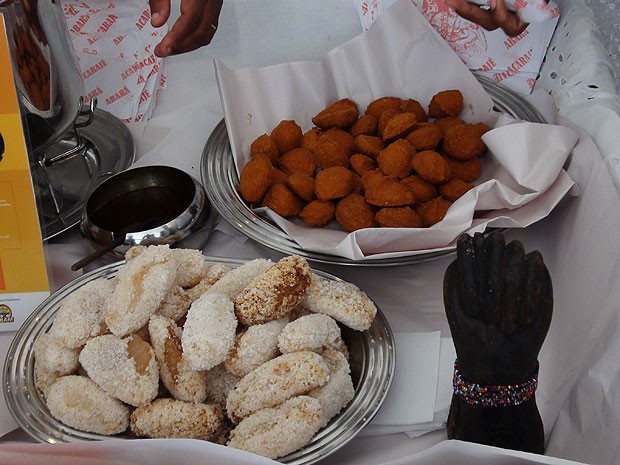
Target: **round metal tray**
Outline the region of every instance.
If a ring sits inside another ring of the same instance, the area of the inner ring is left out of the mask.
[[[248,237],[270,248],[286,254],[297,254],[311,261],[322,263],[355,266],[389,266],[419,263],[444,257],[454,253],[455,247],[444,248],[440,250],[406,256],[379,259],[352,260],[347,258],[305,250],[291,237],[275,224],[255,213],[241,197],[238,187],[239,181],[224,120],[222,120],[212,132],[204,147],[201,162],[201,177],[210,202],[220,215],[236,229]],[[513,91],[482,76],[476,76],[494,102],[495,110],[526,121],[545,123],[545,119],[534,107]]]
[[[9,348],[4,366],[3,389],[8,409],[21,428],[33,438],[40,442],[59,443],[111,439],[133,439],[130,435],[104,436],[80,431],[62,424],[51,415],[43,397],[35,386],[34,365],[34,344],[41,335],[48,331],[63,300],[69,295],[87,283],[100,278],[112,279],[124,262],[118,262],[95,270],[74,280],[50,296],[32,313],[17,332]],[[298,465],[314,463],[334,452],[355,437],[373,418],[385,399],[393,378],[396,357],[393,333],[383,313],[378,309],[375,320],[367,331],[359,332],[343,327],[342,336],[349,350],[352,376],[355,387],[355,396],[347,407],[330,421],[328,425],[316,434],[310,443],[293,453],[278,460],[283,463]],[[224,263],[235,267],[245,262],[241,260],[206,257],[208,263]],[[318,274],[329,279],[338,280],[339,278],[318,270],[313,271]]]
[[[92,121],[89,125],[75,129],[86,143],[84,148],[73,156],[45,165],[36,164],[33,168],[33,179],[41,211],[41,231],[45,241],[80,223],[82,209],[90,194],[98,184],[110,176],[126,169],[135,161],[135,146],[132,135],[122,121],[106,111],[96,109]],[[65,153],[77,145],[74,135],[69,135],[46,150],[45,156],[49,158]]]

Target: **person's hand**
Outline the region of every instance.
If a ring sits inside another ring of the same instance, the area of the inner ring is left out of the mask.
[[[473,237],[465,234],[458,238],[457,257],[448,267],[444,277],[444,304],[457,355],[460,375],[471,387],[477,385],[487,392],[504,392],[500,397],[485,405],[454,391],[447,426],[449,438],[537,453],[544,452],[544,429],[536,404],[534,391],[529,399],[517,400],[513,395],[517,386],[528,384],[536,375],[538,367],[538,355],[550,326],[553,304],[553,295],[551,279],[540,253],[536,251],[525,254],[523,246],[518,240],[506,244],[502,233],[494,233],[486,237],[477,232]]]
[[[517,14],[508,10],[504,0],[489,0],[489,9],[484,9],[477,5],[470,3],[466,0],[444,0],[446,4],[454,10],[458,15],[479,25],[485,29],[491,31],[500,28],[509,36],[516,36],[525,30],[528,24],[521,21]]]
[[[180,9],[181,15],[155,49],[155,55],[161,57],[184,53],[195,50],[210,43],[216,31],[223,0],[181,0]],[[170,17],[171,0],[149,0],[151,12],[151,23],[155,28],[163,26]]]

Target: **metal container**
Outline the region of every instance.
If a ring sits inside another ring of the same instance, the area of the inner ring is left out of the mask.
[[[24,111],[33,152],[39,153],[55,143],[71,128],[79,115],[84,113],[82,103],[85,92],[83,83],[60,3],[53,0],[0,0],[0,11],[4,16],[6,24],[14,77],[19,99]]]
[[[210,209],[203,186],[190,175],[179,169],[167,166],[144,166],[123,171],[107,179],[97,186],[88,199],[82,211],[80,226],[82,233],[100,246],[106,247],[118,242],[117,251],[124,253],[131,245],[172,244],[188,236],[209,214]]]

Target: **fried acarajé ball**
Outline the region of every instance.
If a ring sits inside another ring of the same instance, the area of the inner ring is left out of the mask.
[[[466,182],[459,179],[452,179],[442,185],[438,188],[442,197],[450,201],[454,202],[468,191],[474,187],[474,185]]]
[[[402,207],[389,207],[380,209],[376,214],[375,217],[378,223],[382,227],[405,228],[419,228],[423,227],[422,221],[416,212],[408,206]]]
[[[246,201],[253,203],[260,202],[272,182],[273,167],[265,156],[258,156],[249,160],[245,165],[241,172],[239,179],[239,187],[241,194]]]
[[[339,129],[332,129],[321,133],[314,150],[315,162],[319,168],[324,169],[334,166],[338,166],[349,167],[349,156],[353,153],[354,147],[354,139],[351,135],[344,131]]]
[[[289,174],[298,173],[313,175],[316,169],[313,153],[309,150],[300,147],[289,151],[283,154],[279,159],[279,163],[284,172]]]
[[[360,154],[353,154],[350,158],[351,167],[358,175],[363,176],[366,172],[371,171],[377,168],[377,162],[372,158],[366,155]]]
[[[440,118],[449,116],[456,117],[461,113],[464,107],[463,94],[457,89],[453,89],[439,92],[433,96],[429,104],[428,115],[434,118]]]
[[[308,202],[314,199],[314,193],[315,181],[314,177],[306,174],[300,173],[292,173],[288,178],[287,184],[293,191],[297,195],[304,200]]]
[[[457,117],[447,117],[443,118],[435,119],[434,123],[440,130],[443,136],[447,132],[451,127],[464,124],[468,124],[465,121]]]
[[[337,128],[345,129],[351,127],[357,120],[359,116],[359,112],[357,104],[348,98],[345,98],[331,104],[312,118],[312,122],[318,127],[322,129]]]
[[[352,192],[353,193],[363,193],[364,188],[363,186],[362,179],[360,175],[354,172],[352,172],[353,177],[354,185]]]
[[[381,135],[383,140],[387,142],[392,141],[405,136],[407,134],[415,127],[418,121],[415,113],[398,113],[388,120],[387,121],[385,127],[382,128]]]
[[[321,132],[320,128],[314,127],[303,134],[301,147],[309,150],[314,152],[315,147]]]
[[[302,128],[293,120],[283,120],[271,131],[271,136],[275,143],[280,154],[283,154],[295,148],[301,147],[303,136]]]
[[[401,112],[410,113],[414,113],[418,122],[427,122],[428,118],[427,114],[423,106],[417,100],[411,99],[401,100],[400,109]]]
[[[250,150],[250,157],[253,158],[258,154],[262,154],[266,155],[272,164],[277,162],[279,156],[278,149],[272,137],[267,134],[263,134],[258,137],[251,143]]]
[[[482,156],[487,148],[481,138],[480,129],[478,126],[471,124],[463,124],[447,129],[444,135],[442,146],[445,153],[456,160],[465,161]]]
[[[384,174],[388,176],[394,176],[398,178],[405,178],[411,173],[412,167],[412,159],[416,152],[412,145],[404,139],[399,139],[389,145],[379,153],[377,160],[379,167]]]
[[[459,179],[466,182],[472,182],[480,176],[481,172],[482,166],[481,162],[479,158],[475,158],[467,161],[458,161],[446,158],[451,168],[453,178]]]
[[[360,117],[351,127],[349,131],[354,138],[361,134],[369,135],[373,135],[377,133],[378,119],[375,115],[367,114]]]
[[[369,103],[366,109],[365,114],[370,114],[376,116],[378,119],[385,110],[393,110],[399,112],[401,111],[401,105],[402,99],[397,97],[389,96],[385,96],[377,99]]]
[[[413,168],[421,178],[433,184],[439,184],[445,182],[451,178],[451,171],[450,166],[447,161],[442,155],[435,151],[427,150],[415,154],[412,159],[411,165]]]
[[[388,178],[381,170],[377,168],[378,169],[368,171],[363,175],[361,179],[363,190],[366,191],[372,187],[372,186],[380,183],[384,180]]]
[[[392,118],[401,113],[398,109],[388,109],[383,111],[379,117],[378,122],[377,134],[385,141],[383,137],[383,133],[389,122]]]
[[[269,207],[272,210],[283,217],[288,217],[297,215],[304,205],[303,201],[288,187],[286,185],[278,183],[279,184],[273,184],[267,191],[263,199],[263,206]]]
[[[447,211],[452,204],[452,202],[441,197],[437,197],[420,205],[416,208],[416,212],[420,217],[424,226],[429,227],[441,221],[445,216]]]
[[[422,125],[418,125],[415,129],[405,136],[405,138],[417,151],[430,150],[435,150],[442,138],[442,133],[438,126],[432,123],[425,123]]]
[[[336,209],[334,203],[330,201],[314,200],[309,203],[300,211],[299,216],[301,219],[310,225],[316,227],[324,227],[331,221],[334,219]]]
[[[354,187],[353,173],[349,169],[338,166],[334,166],[323,170],[317,173],[315,180],[315,195],[320,200],[330,200],[344,197],[350,194]]]
[[[372,206],[367,203],[362,195],[358,194],[351,194],[344,198],[340,199],[336,205],[336,210],[335,215],[337,221],[344,230],[348,232],[352,232],[359,229],[372,227],[376,225],[374,217],[375,212]]]
[[[371,185],[365,192],[365,199],[369,204],[380,207],[392,207],[410,205],[415,202],[415,198],[413,194],[410,190],[395,179],[386,178],[382,181]]]
[[[420,204],[432,199],[439,195],[437,188],[432,184],[424,180],[418,175],[413,175],[399,181],[414,194],[415,202]]]
[[[379,152],[385,148],[385,144],[380,137],[362,134],[355,137],[354,142],[354,148],[355,152],[370,156],[371,157],[376,159],[379,154]]]

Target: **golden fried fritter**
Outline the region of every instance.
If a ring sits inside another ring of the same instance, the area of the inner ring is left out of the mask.
[[[439,195],[436,187],[432,184],[424,180],[418,175],[413,175],[399,181],[414,194],[415,202],[418,203],[423,203],[436,197]]]
[[[273,184],[267,191],[263,199],[263,206],[269,207],[272,210],[283,217],[288,217],[297,215],[304,205],[303,201],[288,187],[286,185],[278,183],[279,184]]]
[[[381,170],[377,168],[378,169],[368,171],[362,176],[361,180],[364,191],[366,191],[372,187],[372,186],[377,184],[388,178]]]
[[[474,187],[474,185],[466,182],[459,179],[452,179],[442,185],[438,188],[442,197],[450,201],[454,202],[468,191]]]
[[[303,134],[301,147],[309,150],[314,152],[315,147],[321,132],[320,128],[314,127]]]
[[[447,211],[452,204],[452,202],[441,197],[437,197],[420,205],[416,208],[416,212],[420,217],[424,226],[429,227],[443,220]]]
[[[438,127],[442,133],[444,136],[447,130],[454,126],[463,124],[467,124],[465,121],[457,117],[446,117],[440,118],[435,120],[434,122]]]
[[[453,158],[461,161],[465,161],[482,156],[486,149],[485,145],[481,138],[481,127],[471,124],[462,124],[447,129],[444,135],[442,146],[446,154]]]
[[[250,157],[253,158],[258,154],[263,154],[267,156],[271,163],[276,163],[279,156],[278,149],[272,137],[267,134],[262,134],[253,141],[250,146]]]
[[[283,184],[287,184],[289,175],[283,171],[277,168],[273,167],[272,171],[271,172],[272,180],[271,184],[276,184],[278,183]]]
[[[315,181],[314,177],[306,174],[300,173],[292,173],[288,178],[287,184],[293,191],[297,195],[304,200],[308,202],[312,201],[314,198],[314,193]]]
[[[283,154],[291,150],[301,146],[303,135],[301,127],[293,120],[283,120],[275,127],[271,133],[271,136],[277,147],[280,154]]]
[[[369,103],[366,109],[365,114],[370,114],[376,116],[378,119],[382,113],[386,110],[394,110],[400,112],[401,99],[397,97],[387,96],[376,99]]]
[[[401,100],[400,109],[401,112],[407,112],[414,113],[418,122],[426,122],[428,119],[427,113],[419,101],[412,99]]]
[[[354,142],[354,148],[355,152],[370,156],[371,157],[376,159],[379,154],[379,152],[385,148],[385,144],[380,137],[362,134],[355,137]]]
[[[380,209],[376,214],[375,217],[378,223],[381,227],[404,228],[419,228],[423,227],[422,221],[416,212],[408,206],[402,207],[389,207]]]
[[[324,169],[318,172],[315,179],[315,195],[320,200],[329,200],[341,198],[350,194],[354,187],[353,173],[349,169],[339,166],[335,166]]]
[[[353,137],[345,131],[338,129],[331,129],[322,133],[319,138],[314,149],[315,162],[318,168],[325,169],[334,166],[338,166],[349,167],[349,156],[353,153],[354,141]]]
[[[356,103],[349,99],[345,98],[337,101],[327,107],[312,118],[312,122],[318,127],[322,129],[337,128],[345,129],[351,127],[357,120],[359,115],[359,111]]]
[[[417,151],[430,150],[435,150],[442,138],[442,133],[438,126],[432,123],[425,123],[421,125],[419,123],[415,129],[405,136],[405,138]]]
[[[394,109],[387,109],[381,113],[379,117],[378,122],[377,132],[379,136],[383,139],[383,133],[390,120],[397,115],[401,113],[400,110]]]
[[[394,176],[398,178],[405,178],[411,173],[412,167],[412,159],[415,154],[415,150],[413,146],[404,139],[399,139],[389,145],[379,153],[377,160],[379,167],[384,174],[388,176]]]
[[[351,194],[344,198],[340,199],[336,205],[336,210],[335,215],[337,221],[344,230],[348,232],[352,232],[356,230],[375,226],[374,211],[373,207],[364,200],[364,197],[358,194]]]
[[[435,118],[440,118],[448,116],[457,117],[462,112],[464,105],[463,96],[459,89],[453,89],[439,92],[433,96],[429,105],[428,116]]]
[[[396,179],[387,178],[382,181],[371,185],[365,192],[365,199],[369,204],[380,207],[392,207],[410,205],[414,203],[415,199],[413,193]]]
[[[333,202],[329,201],[313,200],[304,207],[299,213],[299,217],[308,224],[315,227],[324,227],[335,218],[335,206]]]
[[[253,203],[260,202],[272,181],[272,173],[273,167],[266,157],[258,156],[248,161],[245,165],[241,172],[239,180],[239,187],[242,197],[247,201]]]
[[[389,142],[405,136],[407,134],[415,127],[418,121],[415,113],[398,113],[387,120],[386,124],[381,131],[381,136],[384,141]]]
[[[314,155],[310,150],[299,147],[285,153],[280,157],[279,162],[280,165],[283,170],[290,175],[294,173],[300,173],[312,176],[316,170],[316,166],[314,160]]]
[[[363,176],[366,172],[371,171],[377,168],[377,162],[372,158],[366,155],[360,154],[353,154],[350,158],[351,167],[358,175]]]
[[[360,117],[351,127],[349,131],[352,136],[356,137],[361,134],[372,135],[376,135],[378,123],[378,119],[375,115],[367,114]]]
[[[417,174],[423,179],[433,184],[439,184],[447,181],[451,176],[450,166],[444,157],[436,151],[426,150],[415,154],[412,159],[411,165]]]
[[[467,161],[457,161],[448,157],[446,158],[451,168],[453,178],[459,179],[466,182],[472,182],[480,176],[482,167],[481,162],[479,158],[475,158]]]

